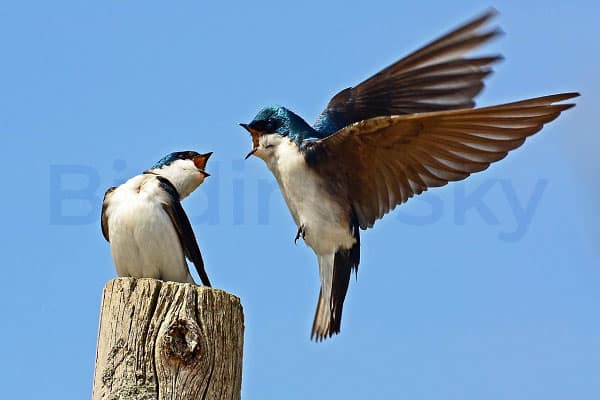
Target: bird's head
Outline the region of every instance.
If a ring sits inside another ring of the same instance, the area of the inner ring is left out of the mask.
[[[240,123],[252,136],[253,147],[246,157],[247,158],[254,155],[266,160],[275,152],[278,146],[284,142],[289,141],[296,142],[297,144],[314,131],[302,118],[286,108],[281,106],[269,106],[261,110],[249,124]]]
[[[200,185],[209,174],[205,170],[206,163],[212,152],[201,154],[194,151],[182,151],[180,152],[174,152],[167,155],[157,162],[148,172],[161,176],[169,180],[175,187],[181,199],[186,197]]]

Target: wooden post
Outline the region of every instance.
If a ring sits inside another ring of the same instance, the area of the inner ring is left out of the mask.
[[[192,285],[148,279],[118,278],[108,282],[104,288],[101,310],[94,379],[93,400],[108,400],[193,399],[240,400],[243,344],[243,316],[242,307],[238,298],[223,291]]]

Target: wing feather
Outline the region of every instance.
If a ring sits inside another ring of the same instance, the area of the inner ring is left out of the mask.
[[[185,211],[181,205],[179,195],[175,188],[169,180],[158,175],[157,177],[163,190],[169,194],[170,198],[168,203],[163,204],[163,208],[168,215],[177,233],[185,255],[194,265],[204,285],[210,287],[211,285],[205,269],[203,260],[193,229]]]
[[[376,117],[354,123],[323,139],[311,143],[307,148],[311,155],[307,160],[310,166],[344,186],[361,228],[371,227],[375,221],[398,205],[432,187],[444,186],[449,182],[465,179],[472,173],[484,170],[492,163],[503,158],[512,150],[522,145],[527,137],[541,130],[544,124],[556,119],[561,113],[575,104],[554,104],[575,97],[578,93],[564,93],[484,108],[432,112],[415,115],[397,115]]]
[[[409,114],[443,110],[470,108],[474,106],[473,98],[484,88],[483,80],[493,72],[490,65],[502,59],[497,55],[493,56],[465,58],[468,53],[499,35],[500,31],[496,29],[485,30],[485,25],[495,16],[495,11],[490,10],[479,17],[448,33],[384,69],[357,85],[343,90],[334,96],[314,124],[314,128],[322,135],[329,135],[342,128],[355,122],[379,116]]]
[[[109,238],[108,215],[108,209],[110,198],[117,187],[110,187],[105,193],[103,200],[102,206],[101,217],[101,227],[102,233],[106,241],[110,242]]]

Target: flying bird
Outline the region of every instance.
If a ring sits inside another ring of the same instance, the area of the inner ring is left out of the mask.
[[[246,158],[252,155],[262,158],[274,175],[298,229],[295,240],[302,238],[317,256],[320,274],[320,291],[310,338],[320,341],[340,332],[343,305],[352,271],[357,272],[360,259],[360,230],[368,228],[398,205],[430,188],[461,180],[503,158],[546,124],[574,105],[560,102],[576,97],[578,93],[563,93],[483,108],[475,108],[474,98],[484,87],[483,80],[492,72],[491,65],[500,60],[500,56],[469,57],[468,53],[497,36],[501,31],[486,26],[495,13],[490,11],[450,32],[391,65],[357,85],[338,92],[312,125],[284,106],[272,106],[262,109],[249,124],[239,124],[251,133],[253,148]]]
[[[124,277],[151,278],[186,283],[195,283],[189,271],[186,258],[194,264],[203,284],[207,286],[211,285],[205,269],[203,259],[190,222],[180,202],[198,187],[209,174],[205,170],[206,163],[212,153],[200,154],[194,151],[172,152],[160,160],[150,169],[128,180],[119,186],[108,189],[104,197],[101,216],[101,226],[104,237],[110,244],[111,252],[118,276]]]

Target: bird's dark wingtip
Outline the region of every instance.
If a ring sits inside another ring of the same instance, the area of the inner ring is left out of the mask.
[[[505,35],[506,35],[506,33],[503,29],[499,27],[495,27],[494,29],[490,31],[491,36],[495,38],[497,37],[501,37]]]
[[[485,21],[486,21],[495,17],[499,15],[499,12],[495,7],[491,6],[484,10],[479,18]]]
[[[581,94],[578,92],[564,92],[566,93],[561,93],[553,95],[547,96],[546,96],[550,101],[552,103],[556,103],[575,98],[580,96]]]

